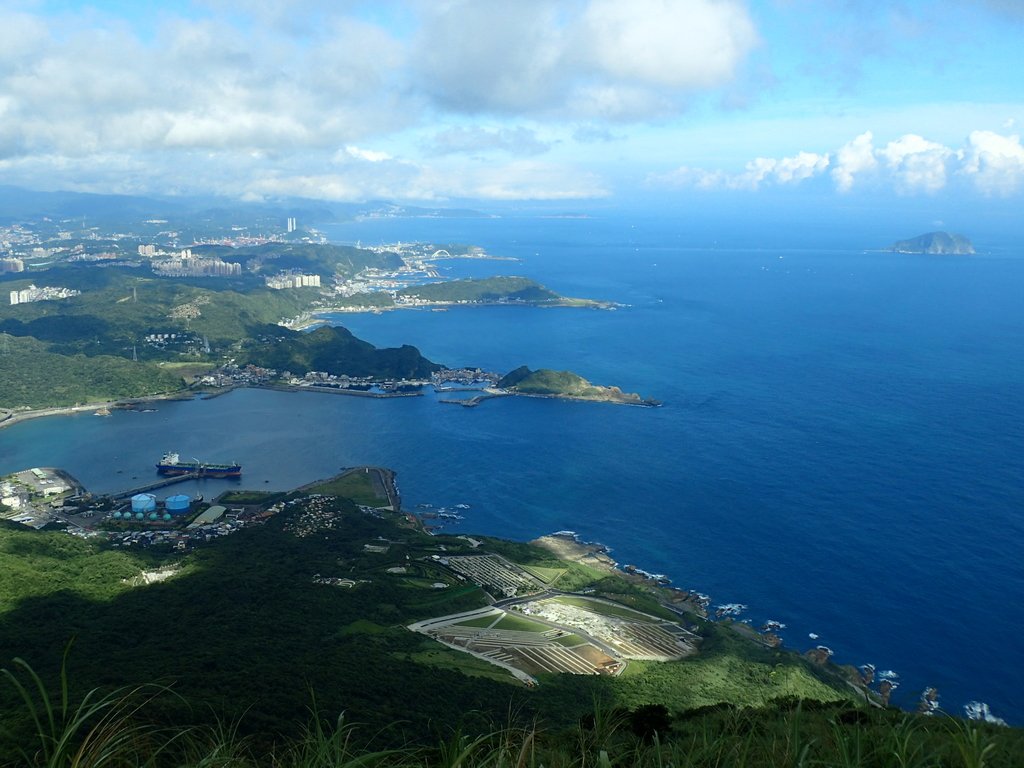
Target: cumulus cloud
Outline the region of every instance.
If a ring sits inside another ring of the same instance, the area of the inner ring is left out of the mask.
[[[756,29],[743,4],[734,0],[635,0],[627,4],[611,0],[580,0],[576,2],[550,2],[546,0],[457,0],[437,4],[425,23],[416,48],[420,87],[443,105],[466,112],[519,113],[632,120],[675,111],[694,90],[717,88],[729,82],[757,43]]]
[[[706,169],[684,166],[669,172],[648,176],[649,183],[665,186],[689,186],[702,189],[756,190],[767,184],[781,185],[798,183],[828,173],[839,193],[848,193],[856,186],[875,187],[881,183],[902,194],[935,193],[948,187],[952,177],[969,180],[976,189],[986,195],[1010,195],[1024,187],[1024,148],[1018,135],[1005,136],[989,131],[974,131],[968,136],[964,147],[955,149],[915,134],[906,134],[890,141],[880,148],[875,147],[873,134],[867,130],[831,153],[821,154],[803,151],[782,159],[757,158],[747,163],[742,172],[731,173],[720,169]]]
[[[626,83],[674,89],[711,88],[730,80],[741,62],[756,43],[757,37],[752,21],[744,8],[736,2],[714,2],[707,0],[632,0],[628,4],[617,0],[592,0],[570,38],[577,55],[568,57],[582,61],[614,83]]]
[[[707,170],[688,167],[682,167],[666,174],[655,174],[648,178],[650,183],[672,186],[694,186],[701,189],[757,190],[764,184],[786,185],[795,184],[819,175],[827,169],[830,163],[830,156],[801,151],[793,156],[779,159],[757,158],[747,163],[743,172],[732,174],[719,170]]]
[[[946,186],[947,162],[955,153],[947,147],[914,134],[907,134],[887,144],[878,154],[886,163],[899,191],[904,192],[936,192]]]
[[[138,163],[114,164],[142,177],[117,181],[120,186],[150,185],[150,192],[200,186],[215,162],[221,174],[209,173],[221,189],[224,173],[246,174],[280,188],[287,177],[295,189],[322,189],[329,195],[354,194],[373,186],[367,178],[347,184],[322,179],[321,169],[352,175],[362,161],[381,169],[403,147],[428,151],[434,165],[504,154],[520,160],[542,155],[553,147],[532,128],[503,125],[508,115],[537,124],[547,120],[590,126],[592,136],[608,136],[609,120],[619,123],[677,114],[696,93],[730,84],[758,39],[744,0],[637,0],[629,5],[607,0],[379,0],[194,0],[187,14],[168,11],[129,22],[100,7],[54,11],[32,1],[0,9],[0,159],[11,172],[30,168],[65,175],[64,186],[89,185],[108,175],[110,158],[131,158]],[[605,194],[602,182],[545,168],[538,178],[552,185],[550,194]],[[502,196],[543,192],[514,174],[529,166],[508,165],[502,182],[473,188]],[[486,126],[468,123],[482,112],[494,116]],[[453,127],[430,131],[431,120]],[[498,172],[490,162],[480,172]],[[245,194],[265,194],[259,185]]]
[[[340,22],[331,28],[331,39],[316,39],[300,46],[260,29],[245,31],[217,20],[169,18],[147,42],[119,23],[63,29],[53,22],[41,37],[36,28],[15,16],[14,23],[35,35],[33,44],[21,54],[4,49],[7,66],[0,66],[0,93],[5,117],[0,142],[0,155],[39,152],[84,155],[100,151],[157,151],[182,148],[232,148],[242,151],[332,146],[386,129],[397,130],[409,124],[411,118],[401,105],[380,98],[381,87],[399,58],[385,31],[357,22]],[[7,30],[10,19],[0,14],[0,29]]]
[[[838,189],[843,192],[849,191],[853,186],[856,176],[874,171],[878,166],[873,145],[873,136],[871,132],[867,131],[846,144],[837,151],[835,166],[832,171],[832,176]]]
[[[345,154],[349,157],[368,162],[374,163],[378,163],[393,159],[391,155],[385,152],[365,149],[350,145],[345,148]]]
[[[961,172],[972,179],[978,189],[988,195],[1007,195],[1016,192],[1024,181],[1024,149],[1018,135],[1003,136],[990,131],[974,131],[969,135],[967,146],[957,154],[962,163]]]
[[[802,181],[822,173],[828,167],[830,160],[828,155],[822,155],[802,151],[794,157],[784,158],[773,165],[771,171],[778,183],[789,183]]]

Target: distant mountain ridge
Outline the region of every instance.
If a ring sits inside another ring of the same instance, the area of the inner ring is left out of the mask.
[[[330,223],[369,219],[404,218],[484,218],[490,215],[470,208],[429,208],[399,204],[384,200],[369,200],[361,202],[330,202],[298,197],[271,198],[261,202],[250,202],[214,195],[189,195],[185,196],[109,194],[68,191],[38,191],[0,183],[0,224],[46,216],[60,218],[86,217],[92,220],[132,223],[155,217],[173,219],[202,217],[219,219],[250,218],[257,216],[294,216],[306,222]]]
[[[940,231],[927,233],[905,240],[898,241],[889,247],[892,252],[903,253],[953,255],[974,255],[975,250],[970,240],[964,236]]]

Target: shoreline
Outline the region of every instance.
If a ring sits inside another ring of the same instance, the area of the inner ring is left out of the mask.
[[[33,419],[54,416],[67,416],[92,411],[129,409],[133,405],[177,400],[184,401],[200,398],[204,400],[215,399],[238,389],[259,389],[284,392],[307,392],[381,399],[426,396],[424,391],[396,392],[379,392],[315,386],[301,387],[284,384],[234,384],[212,390],[185,388],[172,393],[136,397],[69,406],[59,406],[22,410],[0,409],[0,430]],[[646,408],[661,407],[662,403],[653,399],[634,401],[611,398],[590,398],[569,395],[524,393],[513,391],[489,392],[466,400],[452,399],[438,399],[438,403],[460,405],[464,407],[477,407],[486,400],[512,397],[631,406]],[[434,388],[437,395],[443,393]]]
[[[186,401],[198,398],[205,400],[217,398],[239,389],[261,389],[288,392],[312,392],[324,394],[337,394],[382,399],[397,397],[422,396],[421,392],[398,393],[335,389],[322,387],[297,387],[286,385],[250,385],[233,384],[212,390],[184,388],[173,393],[136,397],[68,406],[58,406],[21,410],[0,409],[0,430],[33,419],[54,416],[66,416],[103,410],[129,410],[132,405],[170,401]]]
[[[749,621],[735,618],[748,606],[719,606],[713,611],[709,610],[712,601],[709,596],[697,591],[671,586],[671,580],[661,574],[653,574],[632,565],[621,565],[610,556],[611,548],[602,543],[582,540],[575,531],[558,531],[532,539],[528,543],[546,550],[560,560],[575,562],[618,577],[656,591],[662,597],[659,601],[663,607],[684,617],[689,613],[716,625],[729,628],[740,638],[766,648],[799,657],[839,681],[843,681],[868,705],[875,708],[893,707],[902,711],[911,712],[891,703],[889,696],[900,685],[888,677],[866,677],[863,669],[852,664],[834,661],[830,650],[821,645],[801,651],[797,646],[787,647],[778,633],[787,625],[768,619],[760,629],[751,625]],[[888,684],[888,691],[871,689],[872,682]],[[731,607],[739,607],[741,611],[731,612]]]
[[[389,311],[408,310],[447,310],[453,308],[501,307],[540,308],[562,308],[595,309],[607,311],[614,311],[628,306],[617,302],[563,297],[548,302],[480,301],[463,302],[455,301],[438,301],[413,304],[394,304],[386,306],[376,306],[330,307],[316,310],[311,319],[293,327],[289,326],[292,330],[304,330],[310,327],[331,323],[322,315],[339,314],[378,314]]]
[[[672,586],[670,580],[664,576],[650,573],[634,565],[621,565],[611,557],[611,548],[603,543],[583,540],[575,532],[564,530],[538,536],[527,542],[548,551],[558,559],[581,564],[646,588],[656,595],[664,608],[680,615],[691,614],[718,625],[728,627],[740,637],[762,646],[798,656],[847,684],[871,706],[889,706],[888,694],[899,686],[885,676],[865,678],[863,670],[850,663],[841,663],[833,660],[831,651],[821,645],[804,650],[796,646],[785,647],[776,633],[785,628],[784,624],[768,620],[760,629],[736,618],[738,613],[727,610],[731,606],[718,606],[716,610],[710,610],[711,599],[699,591]],[[293,492],[307,491],[310,487],[360,471],[370,471],[376,473],[389,509],[428,533],[419,514],[403,510],[395,470],[382,466],[363,465],[343,469],[331,478],[317,480],[294,487]],[[62,468],[50,468],[56,473],[65,478],[80,491],[85,490],[81,483]],[[888,681],[889,689],[885,691],[872,689],[871,682]],[[87,406],[74,406],[64,411],[81,412]],[[494,536],[500,540],[515,541],[501,536]],[[37,416],[58,414],[44,413]]]
[[[142,396],[68,406],[56,406],[22,410],[0,409],[0,429],[30,420],[52,416],[66,416],[90,411],[94,412],[105,409],[125,410],[131,405],[174,400],[190,400],[200,392],[186,388],[175,392],[157,395]]]

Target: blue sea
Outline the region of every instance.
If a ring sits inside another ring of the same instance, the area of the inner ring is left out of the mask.
[[[62,465],[94,491],[112,491],[148,481],[161,451],[245,463],[245,487],[288,488],[358,463],[394,467],[406,506],[470,504],[464,520],[448,529],[526,539],[565,528],[611,547],[613,556],[710,595],[714,604],[742,603],[755,627],[770,619],[783,622],[785,646],[800,650],[826,644],[840,662],[898,672],[894,702],[912,708],[925,685],[938,687],[943,708],[958,715],[969,700],[982,700],[1010,723],[1024,724],[1024,603],[1024,301],[1024,255],[993,238],[972,258],[911,256],[867,250],[896,238],[848,231],[809,248],[795,230],[757,239],[698,231],[667,218],[596,215],[592,218],[547,218],[524,215],[487,219],[379,220],[332,226],[327,233],[336,242],[372,244],[401,240],[475,244],[520,262],[442,261],[450,275],[523,274],[565,295],[611,300],[627,306],[615,311],[495,307],[338,316],[335,320],[380,347],[412,343],[434,361],[506,371],[519,365],[571,369],[594,381],[664,401],[658,409],[508,397],[469,408],[440,404],[434,396],[385,400],[241,390],[213,400],[156,404],[156,412],[43,418],[0,431],[0,474],[35,465]],[[213,495],[231,482],[208,480],[191,489]]]

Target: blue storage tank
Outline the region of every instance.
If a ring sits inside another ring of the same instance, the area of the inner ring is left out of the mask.
[[[153,512],[156,508],[156,498],[153,494],[145,493],[141,493],[132,497],[131,502],[132,512],[136,513],[140,512],[144,513]]]
[[[113,513],[113,518],[116,519],[121,519],[123,514],[119,511],[117,511]]]
[[[191,500],[189,496],[181,494],[168,497],[165,501],[165,509],[172,514],[183,514],[189,511]]]

